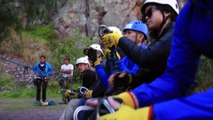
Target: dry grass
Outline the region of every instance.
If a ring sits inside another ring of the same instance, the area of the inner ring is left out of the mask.
[[[16,56],[20,58],[29,63],[33,64],[39,60],[39,56],[43,54],[50,58],[51,54],[51,53],[45,42],[46,41],[41,38],[40,38],[33,36],[30,34],[26,32],[22,32],[19,34],[15,32],[15,31],[11,29],[11,39],[3,41],[0,45],[0,54],[4,54],[12,56]]]

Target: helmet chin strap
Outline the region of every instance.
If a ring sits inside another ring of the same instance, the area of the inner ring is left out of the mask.
[[[163,21],[162,21],[158,30],[158,31],[160,34],[157,34],[160,36],[161,35],[162,31],[162,29],[165,29],[163,28],[165,24],[170,16],[171,15],[165,16],[161,10],[160,10],[163,17]]]

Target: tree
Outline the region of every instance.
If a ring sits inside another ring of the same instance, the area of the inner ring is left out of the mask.
[[[25,12],[29,22],[32,23],[40,21],[40,22],[44,22],[49,23],[52,19],[52,18],[57,11],[57,0],[23,0],[22,3],[23,1],[24,12]]]
[[[5,38],[9,37],[10,29],[15,28],[13,29],[18,29],[20,26],[20,22],[17,15],[13,9],[12,2],[12,0],[1,0],[0,3],[0,43],[3,39],[7,39]]]

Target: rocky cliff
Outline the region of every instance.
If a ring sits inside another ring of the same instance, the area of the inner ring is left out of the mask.
[[[141,17],[140,8],[142,5],[144,0],[68,0],[64,0],[61,4],[60,8],[57,15],[56,15],[54,20],[55,28],[55,33],[60,37],[58,38],[63,38],[66,36],[73,35],[77,29],[80,33],[85,34],[92,38],[96,38],[94,37],[97,36],[97,31],[98,27],[100,24],[104,24],[108,26],[116,26],[122,29],[125,24],[129,21],[135,19],[140,19]],[[179,0],[179,4],[182,8],[186,0]]]

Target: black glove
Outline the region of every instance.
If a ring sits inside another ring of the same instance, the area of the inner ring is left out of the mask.
[[[97,59],[97,50],[95,50],[91,48],[88,48],[84,49],[84,54],[87,55],[90,61],[95,62]]]
[[[132,78],[131,74],[127,74],[126,72],[119,72],[121,73],[116,73],[114,79],[114,89],[118,88],[122,89],[121,88],[125,89],[128,88],[129,84],[132,82]]]

